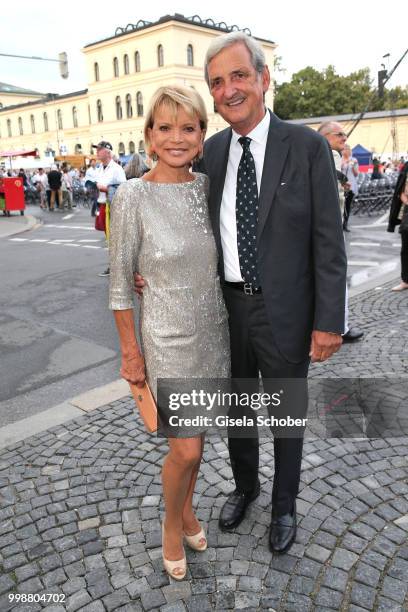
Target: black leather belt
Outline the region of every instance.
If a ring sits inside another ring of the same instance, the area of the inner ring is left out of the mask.
[[[247,295],[262,294],[262,288],[260,287],[256,287],[251,283],[237,282],[233,282],[225,281],[225,285],[240,291],[246,294]]]

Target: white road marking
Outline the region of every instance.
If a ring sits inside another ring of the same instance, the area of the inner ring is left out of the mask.
[[[73,214],[69,214],[67,215],[63,217],[62,216],[62,220],[67,220],[73,217],[75,215]]]
[[[356,260],[348,260],[348,265],[351,266],[357,266],[372,267],[379,266],[381,262],[376,261]]]
[[[10,241],[16,241],[21,242],[28,241],[28,239],[26,238],[11,238]]]
[[[383,222],[388,221],[389,213],[390,212],[386,212],[378,219],[371,225],[376,226],[380,226],[386,224]]]
[[[395,247],[401,247],[401,243],[392,243],[392,246]]]
[[[79,243],[86,242],[100,242],[100,239],[82,239],[78,240]]]
[[[351,246],[371,247],[380,247],[381,245],[381,243],[371,242],[363,243],[365,242],[351,242],[350,245]]]
[[[94,226],[81,226],[63,225],[49,224],[45,224],[44,226],[43,224],[43,229],[51,228],[66,229],[70,229],[68,230],[75,229],[84,230],[88,231],[91,230],[95,231],[95,230]]]
[[[30,242],[34,242],[41,243],[48,242],[47,239],[33,239],[31,240],[30,241]]]
[[[90,245],[77,245],[80,246],[83,248],[98,249],[102,248],[100,246]]]
[[[375,223],[360,225],[352,225],[352,229],[359,229],[374,228],[376,229],[380,227],[384,226],[384,227],[388,225],[388,223],[382,223],[384,222],[378,223],[377,222]]]

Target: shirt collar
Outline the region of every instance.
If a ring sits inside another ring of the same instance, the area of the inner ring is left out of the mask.
[[[270,114],[267,108],[265,114],[263,118],[255,127],[251,132],[247,134],[247,137],[259,144],[263,144],[266,142],[270,124]],[[238,143],[238,139],[242,136],[232,129],[232,136],[231,143],[235,145]]]

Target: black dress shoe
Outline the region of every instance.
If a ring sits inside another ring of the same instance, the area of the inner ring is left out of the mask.
[[[271,551],[276,554],[282,554],[288,551],[295,540],[297,527],[296,510],[296,505],[294,505],[294,509],[292,514],[290,513],[278,516],[272,515],[272,521],[269,534],[269,546]]]
[[[343,340],[343,343],[351,343],[363,337],[364,333],[364,332],[357,328],[351,328],[342,336]]]
[[[245,516],[245,513],[248,505],[258,497],[260,492],[260,484],[259,480],[254,491],[249,493],[241,492],[236,489],[228,496],[227,500],[221,510],[219,521],[219,526],[222,531],[231,531],[241,523]]]

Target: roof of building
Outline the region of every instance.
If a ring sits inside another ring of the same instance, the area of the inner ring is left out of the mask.
[[[2,113],[19,108],[25,108],[31,106],[39,105],[43,105],[44,103],[56,101],[68,98],[87,94],[88,89],[77,91],[59,95],[53,93],[43,94],[44,97],[39,99],[19,104],[7,106],[0,109],[0,113]]]
[[[338,122],[345,121],[356,121],[360,114],[359,112],[354,114],[350,114],[325,116],[297,119],[288,120],[288,123],[301,124],[305,125],[310,124],[319,124],[328,121],[334,121]],[[389,110],[368,112],[364,114],[363,119],[385,118],[393,116],[404,116],[408,115],[408,108],[404,109],[397,109],[393,111]]]
[[[43,96],[44,94],[40,92],[23,88],[18,86],[15,86],[11,84],[0,82],[0,93],[7,94],[7,93],[12,94],[35,95]]]
[[[214,30],[220,33],[226,33],[234,31],[242,31],[249,35],[252,35],[250,30],[247,28],[240,28],[235,24],[230,26],[223,22],[216,23],[213,19],[202,19],[199,15],[194,15],[190,17],[186,17],[178,12],[173,15],[166,15],[161,17],[156,21],[152,22],[140,19],[135,25],[130,23],[123,27],[117,27],[113,36],[85,45],[85,48],[123,36],[133,32],[140,31],[165,23],[172,21],[202,27],[202,28]],[[257,40],[266,43],[275,44],[273,41],[256,37]]]

